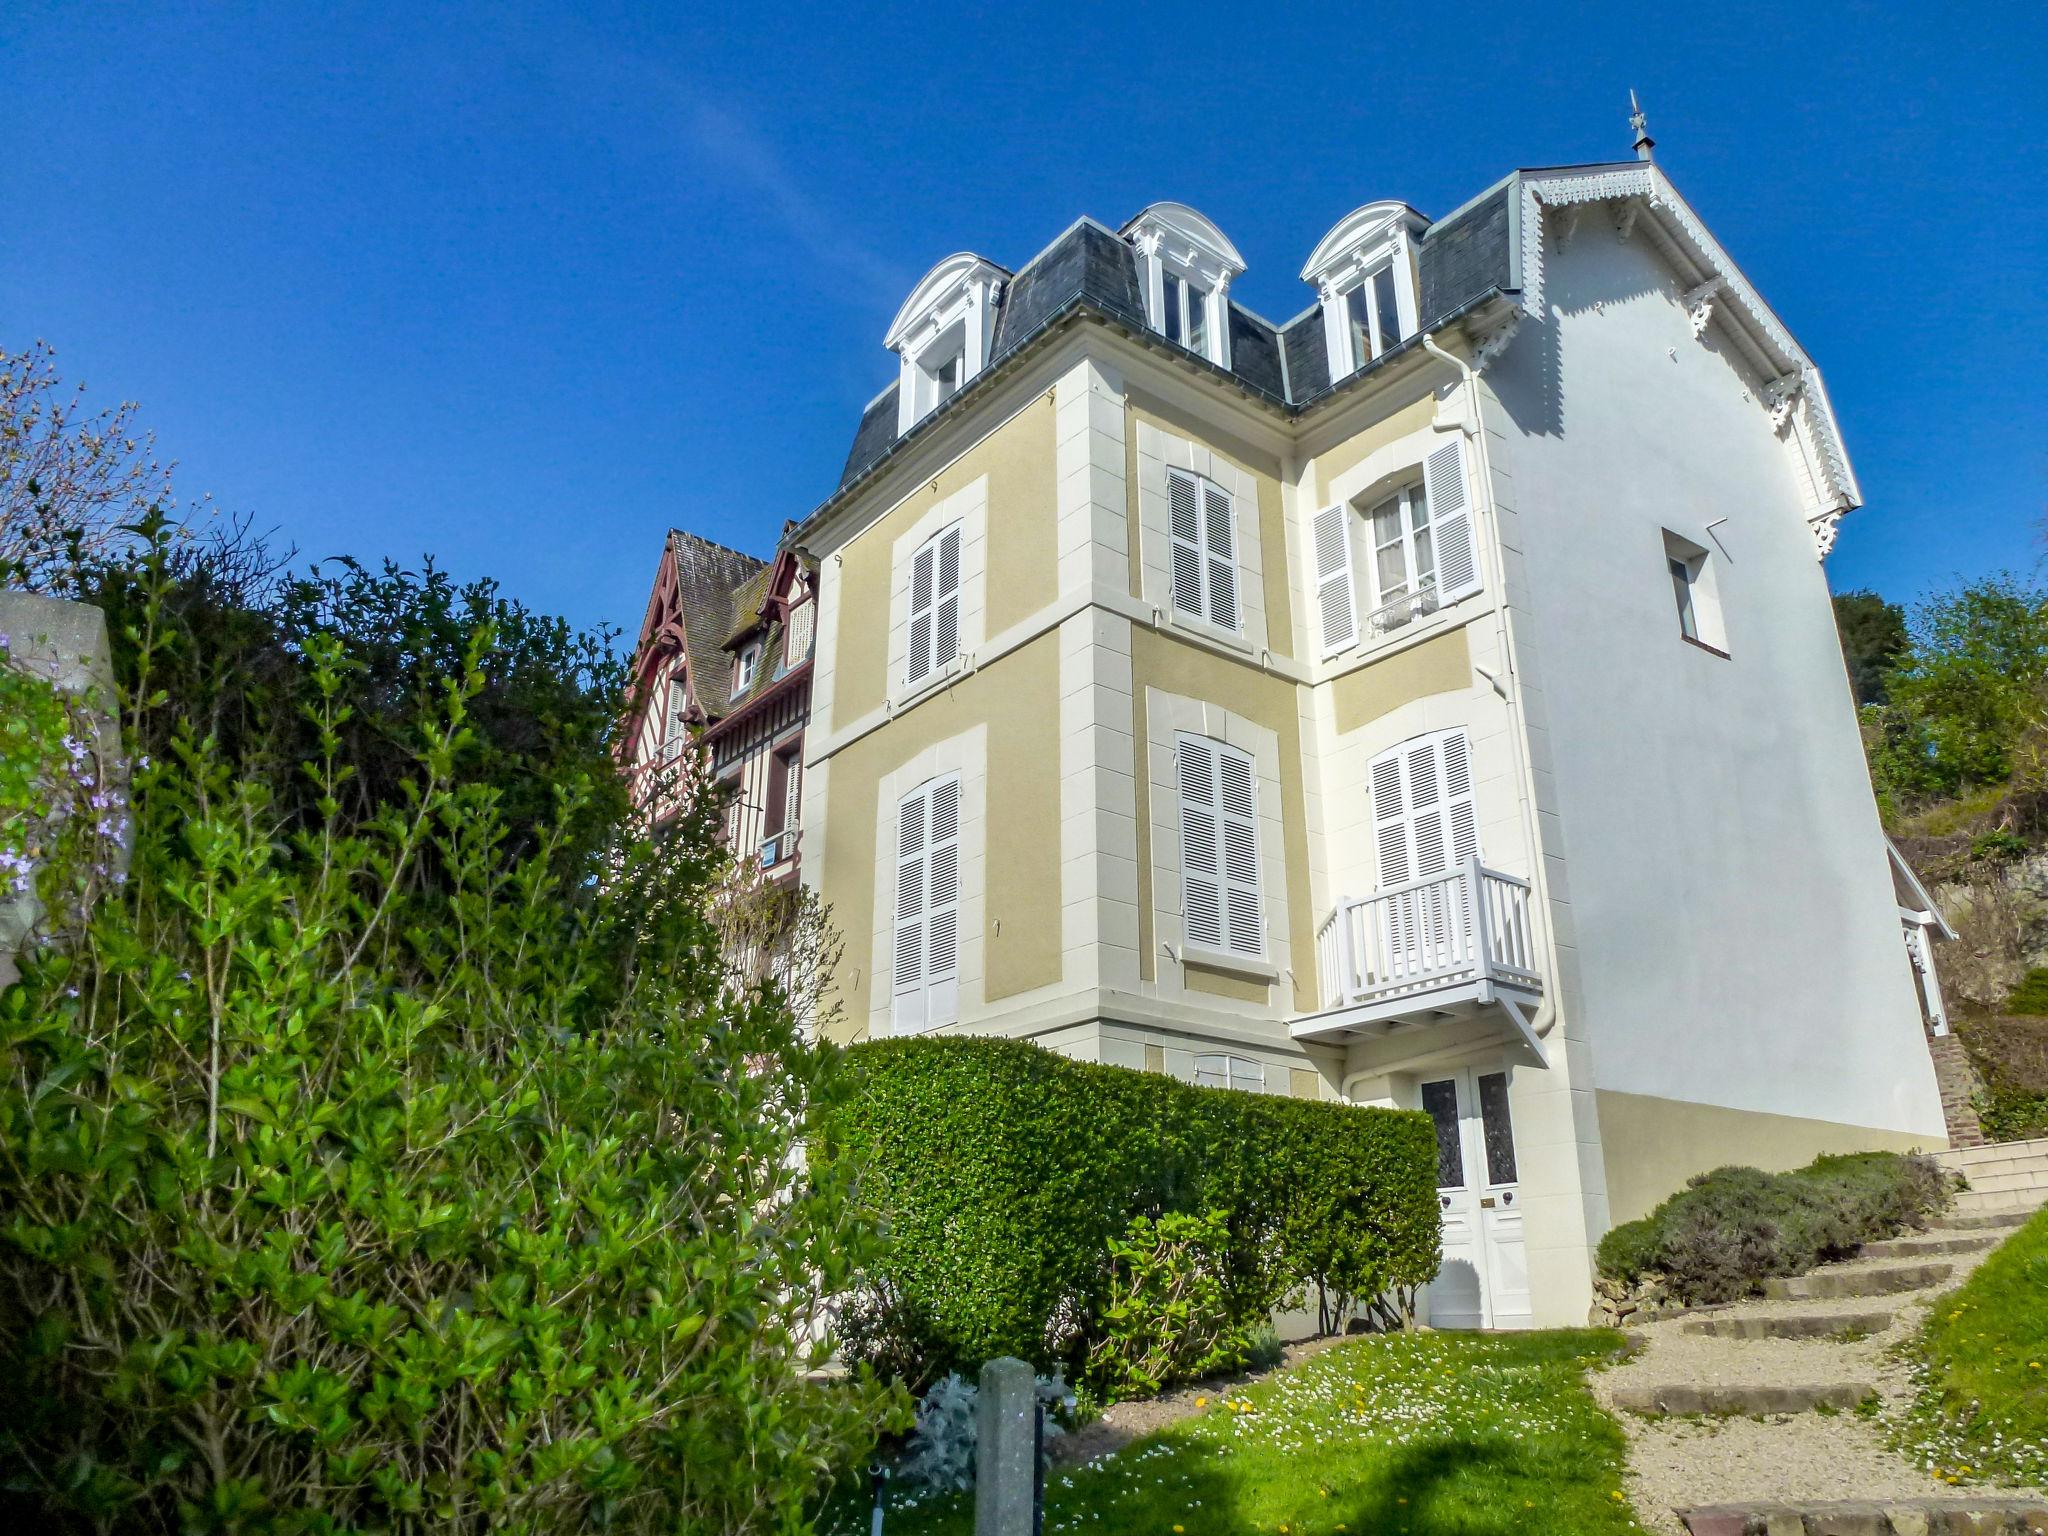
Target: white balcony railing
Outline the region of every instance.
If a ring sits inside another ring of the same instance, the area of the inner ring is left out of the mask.
[[[1484,868],[1475,860],[1459,868],[1400,885],[1367,897],[1341,900],[1317,935],[1325,1009],[1380,1003],[1488,982],[1533,991],[1542,990],[1526,881]]]
[[[761,863],[766,868],[772,868],[794,858],[797,852],[800,836],[800,828],[787,828],[764,839],[760,846]]]
[[[1366,615],[1365,630],[1368,636],[1375,638],[1382,636],[1436,610],[1438,603],[1434,577],[1425,577],[1414,590],[1389,600]]]

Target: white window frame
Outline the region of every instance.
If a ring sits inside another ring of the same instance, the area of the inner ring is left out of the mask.
[[[891,928],[891,1018],[894,1031],[912,1034],[956,1022],[959,1016],[960,926],[960,831],[962,804],[961,774],[949,773],[926,780],[897,801],[895,873]],[[934,932],[949,935],[943,959],[934,961]]]
[[[1265,1066],[1257,1060],[1228,1053],[1201,1053],[1194,1056],[1194,1080],[1197,1086],[1232,1089],[1239,1091],[1261,1093],[1265,1091]]]
[[[762,653],[761,642],[751,641],[742,646],[735,656],[732,691],[735,697],[750,688],[757,677]]]
[[[992,263],[966,252],[944,259],[915,287],[892,323],[883,343],[899,355],[898,434],[907,433],[948,398],[966,387],[987,365],[992,345],[999,297],[1009,274]],[[953,389],[941,394],[940,375],[946,363],[958,358],[959,369]]]
[[[1430,569],[1425,577],[1419,571],[1418,533],[1414,513],[1418,498],[1427,510],[1430,505],[1422,479],[1416,478],[1374,498],[1362,512],[1367,562],[1373,597],[1373,614],[1377,621],[1388,606],[1408,598],[1407,610],[1390,622],[1380,620],[1382,630],[1408,622],[1415,614],[1433,611],[1436,591],[1435,532],[1433,520],[1425,519],[1424,529],[1430,537]],[[1403,579],[1396,588],[1383,581],[1381,551],[1398,546],[1401,552]],[[1396,538],[1383,541],[1379,528],[1379,513],[1393,506],[1398,529]]]
[[[1191,618],[1231,635],[1243,635],[1245,627],[1244,582],[1238,552],[1241,547],[1235,496],[1214,480],[1185,469],[1167,469],[1168,530],[1171,547],[1171,599],[1177,618]],[[1227,580],[1228,618],[1220,617],[1218,566]],[[1181,501],[1183,495],[1191,513],[1184,518]]]
[[[1384,351],[1376,347],[1369,356],[1358,356],[1350,330],[1349,295],[1364,286],[1369,315],[1378,318],[1379,296],[1373,285],[1380,272],[1391,272],[1396,311],[1392,346],[1412,337],[1420,327],[1414,245],[1422,224],[1420,216],[1399,203],[1385,202],[1363,206],[1345,217],[1318,244],[1300,276],[1317,288],[1321,305],[1332,384],[1342,381]]]
[[[1719,569],[1708,547],[1668,530],[1663,531],[1663,550],[1682,640],[1724,658],[1729,657],[1728,640],[1719,590]],[[1679,571],[1684,571],[1682,586]]]
[[[1148,324],[1162,336],[1167,336],[1166,309],[1168,276],[1203,290],[1205,334],[1200,348],[1189,343],[1185,304],[1182,308],[1182,336],[1177,343],[1221,367],[1230,367],[1228,290],[1232,281],[1246,269],[1241,255],[1223,233],[1198,212],[1181,204],[1159,203],[1147,208],[1123,228],[1138,253],[1140,285]]]
[[[904,678],[905,686],[914,687],[946,673],[959,663],[961,652],[961,607],[963,522],[956,520],[931,535],[912,553],[908,576],[910,596]],[[950,585],[947,579],[950,561]]]
[[[1179,794],[1182,871],[1183,935],[1187,951],[1198,959],[1203,952],[1232,958],[1265,961],[1268,952],[1260,865],[1257,763],[1250,753],[1214,738],[1187,731],[1176,734],[1175,768]]]
[[[1340,293],[1344,343],[1349,362],[1340,377],[1345,376],[1397,346],[1413,332],[1403,321],[1400,275],[1394,261],[1389,259],[1364,272]],[[1362,299],[1366,313],[1369,345],[1362,356],[1352,308]],[[1388,318],[1382,311],[1382,301],[1391,296],[1396,312]],[[1384,341],[1390,318],[1393,339]],[[1379,278],[1387,277],[1386,294],[1382,293]]]

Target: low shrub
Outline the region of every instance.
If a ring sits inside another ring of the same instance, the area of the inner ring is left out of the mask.
[[[1223,1237],[1208,1263],[1227,1318],[1248,1328],[1313,1289],[1331,1317],[1390,1293],[1389,1317],[1436,1271],[1439,1232],[1434,1131],[1422,1114],[1193,1087],[1163,1075],[1081,1063],[1023,1042],[931,1036],[854,1047],[855,1094],[833,1123],[834,1149],[862,1167],[862,1194],[885,1224],[891,1243],[844,1315],[848,1353],[917,1385],[1005,1354],[1078,1373],[1104,1337],[1118,1271],[1111,1244],[1130,1239],[1132,1219],[1219,1213]]]
[[[919,1489],[936,1493],[968,1491],[975,1486],[979,1428],[978,1385],[952,1372],[931,1386],[916,1408],[914,1427],[895,1469],[897,1477]],[[1063,1420],[1074,1413],[1078,1402],[1061,1377],[1039,1375],[1033,1384],[1037,1403],[1042,1412],[1041,1458],[1049,1465],[1051,1442],[1067,1432]]]
[[[1804,1272],[1820,1262],[1845,1256],[1861,1245],[1924,1224],[1951,1196],[1949,1177],[1931,1158],[1878,1152],[1825,1156],[1802,1169],[1772,1175],[1751,1167],[1729,1166],[1702,1174],[1644,1218],[1612,1228],[1599,1245],[1596,1264],[1604,1277],[1633,1285],[1652,1273],[1662,1275],[1678,1300],[1695,1305],[1725,1302],[1760,1292],[1764,1279]]]
[[[1178,1213],[1134,1217],[1127,1237],[1110,1241],[1111,1277],[1102,1316],[1103,1333],[1090,1352],[1085,1380],[1104,1403],[1156,1394],[1170,1385],[1244,1367],[1249,1359],[1253,1332],[1247,1322],[1232,1316],[1222,1279],[1222,1268],[1230,1238],[1224,1212],[1197,1215]]]
[[[2007,998],[2006,1009],[2011,1014],[2029,1016],[2048,1015],[2048,969],[2038,967],[2029,970]]]

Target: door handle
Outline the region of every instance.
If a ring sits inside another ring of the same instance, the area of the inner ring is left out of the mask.
[[[1495,1207],[1496,1201],[1494,1197],[1490,1196],[1486,1196],[1481,1199],[1480,1204],[1482,1208],[1491,1209]]]

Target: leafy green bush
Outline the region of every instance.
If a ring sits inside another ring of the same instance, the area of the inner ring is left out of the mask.
[[[507,819],[508,790],[477,766],[470,707],[486,690],[496,634],[486,625],[450,674],[424,668],[413,773],[370,791],[354,769],[386,745],[349,745],[369,700],[345,642],[316,634],[261,663],[272,706],[300,712],[314,747],[302,772],[273,755],[274,739],[165,729],[161,756],[135,774],[133,876],[100,904],[77,941],[40,950],[0,1007],[0,1480],[41,1504],[37,1530],[323,1533],[347,1530],[789,1530],[831,1468],[854,1461],[901,1398],[858,1379],[826,1388],[810,1378],[828,1348],[819,1308],[874,1256],[845,1168],[821,1144],[795,1155],[845,1090],[839,1053],[811,1046],[774,990],[732,987],[705,906],[721,864],[708,800],[652,845],[598,805],[610,790],[569,775],[552,785],[553,809]],[[156,688],[151,658],[195,639],[165,615],[159,566],[128,613],[126,657],[138,717],[177,711]]]
[[[1923,1224],[1950,1200],[1950,1177],[1928,1157],[1878,1152],[1825,1156],[1802,1169],[1772,1175],[1750,1167],[1729,1166],[1701,1175],[1643,1219],[1612,1228],[1599,1245],[1597,1263],[1600,1274],[1632,1285],[1652,1272],[1664,1275],[1677,1298],[1689,1304],[1720,1303],[1760,1292],[1765,1278],[1804,1272],[1820,1262],[1845,1256],[1861,1245]]]
[[[1126,1238],[1132,1218],[1222,1212],[1226,1238],[1215,1269],[1228,1317],[1249,1326],[1310,1287],[1318,1287],[1331,1314],[1390,1292],[1409,1294],[1436,1271],[1439,1232],[1434,1132],[1424,1115],[1193,1087],[1162,1075],[1077,1062],[1025,1043],[982,1038],[924,1037],[854,1047],[859,1089],[834,1126],[835,1151],[863,1168],[863,1194],[887,1225],[891,1245],[846,1316],[848,1350],[915,1385],[1003,1354],[1077,1371],[1101,1337],[1114,1273],[1110,1242]]]
[[[2006,1012],[2026,1016],[2048,1016],[2048,969],[2035,968],[2029,970],[2018,985],[2013,988],[2006,1001]]]
[[[1994,1085],[1978,1094],[1974,1101],[1981,1129],[1990,1141],[1999,1143],[2034,1139],[2048,1136],[2048,1095]]]
[[[1157,1394],[1169,1385],[1243,1367],[1250,1357],[1251,1328],[1230,1313],[1221,1277],[1222,1261],[1230,1241],[1225,1212],[1175,1213],[1133,1219],[1127,1237],[1110,1240],[1111,1273],[1102,1315],[1102,1334],[1089,1353],[1086,1382],[1104,1403]]]

